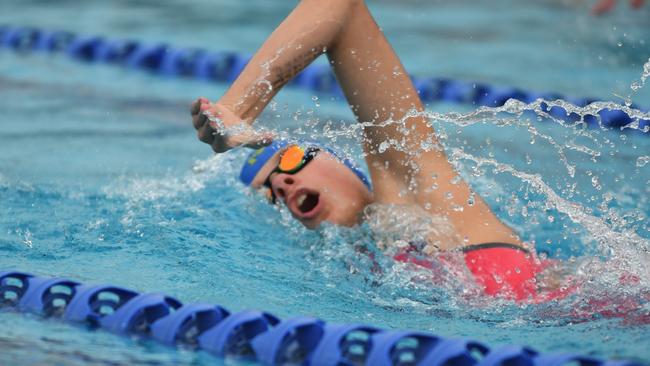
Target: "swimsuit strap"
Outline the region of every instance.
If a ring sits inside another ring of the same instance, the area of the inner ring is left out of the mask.
[[[496,248],[507,248],[521,251],[527,254],[531,254],[529,250],[521,246],[513,244],[497,242],[490,242],[490,243],[472,244],[458,249],[464,253],[465,253],[477,250]]]

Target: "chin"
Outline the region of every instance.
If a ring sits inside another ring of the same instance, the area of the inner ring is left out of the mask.
[[[299,220],[303,226],[304,226],[308,229],[313,230],[318,229],[324,221],[325,222],[338,226],[353,227],[359,225],[361,222],[359,212],[352,213],[348,213],[336,215],[331,215],[323,220],[313,221],[307,221]]]
[[[361,222],[359,212],[355,210],[354,212],[348,212],[343,215],[335,216],[330,219],[324,220],[333,224],[341,226],[349,227],[358,226]]]
[[[309,223],[301,221],[302,225],[306,227],[307,229],[311,230],[315,230],[319,228],[322,222],[323,221],[320,221],[316,223],[311,222]]]

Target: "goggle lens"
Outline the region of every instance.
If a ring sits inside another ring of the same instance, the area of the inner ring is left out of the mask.
[[[298,145],[291,145],[280,153],[280,160],[276,168],[267,178],[263,184],[267,189],[265,193],[270,202],[275,203],[276,198],[271,186],[270,177],[273,172],[279,172],[289,174],[294,174],[301,170],[309,161],[311,161],[315,154],[320,149],[311,147],[306,150]]]
[[[299,168],[303,163],[305,155],[304,149],[298,146],[294,145],[287,148],[282,154],[278,166],[279,169],[284,172],[291,172]]]

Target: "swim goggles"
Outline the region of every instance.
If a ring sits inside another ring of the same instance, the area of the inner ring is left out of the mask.
[[[271,175],[274,173],[295,174],[304,168],[315,156],[320,150],[318,147],[309,147],[305,148],[298,145],[294,144],[288,146],[281,151],[279,157],[279,161],[276,167],[272,170],[264,181],[263,186],[268,190],[265,194],[271,203],[276,203],[277,199],[272,188],[271,179]]]
[[[368,190],[372,191],[372,187],[370,181],[364,172],[359,168],[355,162],[338,153],[332,148],[317,142],[311,141],[296,141],[290,142],[286,140],[275,140],[269,145],[251,152],[245,160],[240,173],[239,178],[245,185],[250,186],[257,175],[267,162],[271,159],[278,153],[284,150],[285,148],[293,145],[314,147],[330,154],[352,171],[362,182],[366,186]]]

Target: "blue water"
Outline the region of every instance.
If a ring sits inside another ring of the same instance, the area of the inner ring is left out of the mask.
[[[189,102],[199,95],[217,98],[227,85],[163,78],[97,65],[82,65],[62,58],[0,52],[0,266],[48,276],[66,276],[90,283],[112,283],[143,291],[163,291],[186,302],[203,301],[218,303],[232,310],[263,309],[280,316],[311,315],[330,321],[369,323],[388,328],[417,329],[448,336],[467,336],[492,344],[527,343],[542,351],[574,351],[610,358],[634,358],[650,363],[649,327],[616,319],[574,319],[570,310],[607,291],[639,298],[650,290],[649,277],[642,277],[639,285],[626,288],[611,280],[626,270],[644,276],[634,259],[646,263],[650,234],[650,163],[643,164],[650,149],[650,137],[597,129],[585,131],[524,115],[479,116],[463,127],[458,118],[447,114],[434,119],[449,152],[458,151],[512,166],[516,172],[537,176],[563,200],[550,196],[526,179],[461,156],[453,159],[461,171],[506,222],[553,257],[576,261],[594,284],[587,293],[552,305],[520,306],[484,300],[482,306],[464,301],[457,292],[412,279],[413,275],[382,258],[383,275],[372,274],[367,258],[354,252],[353,245],[374,245],[367,229],[307,231],[241,187],[235,180],[241,150],[216,158],[196,138],[186,113]],[[470,2],[377,1],[368,3],[411,74],[443,76],[575,96],[590,96],[621,102],[650,56],[650,6],[632,14],[624,3],[607,18],[591,18],[585,2],[548,0],[530,4],[502,0],[481,4]],[[290,1],[168,1],[161,3],[118,1],[3,1],[0,5],[0,23],[72,30],[81,34],[102,34],[251,54],[295,3]],[[0,364],[54,364],[77,365],[116,364],[210,364],[222,362],[206,354],[166,348],[149,341],[120,338],[101,331],[91,332],[53,320],[2,311],[0,317]],[[294,114],[302,122],[317,120],[341,129],[353,119],[344,102],[286,89],[262,118],[262,123],[295,133]],[[472,112],[471,106],[429,105],[430,112]],[[650,108],[650,86],[632,95],[632,101]],[[607,263],[584,264],[584,258],[611,258]],[[649,314],[648,303],[634,315]]]

